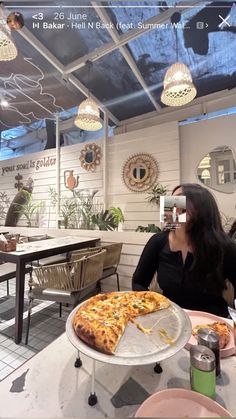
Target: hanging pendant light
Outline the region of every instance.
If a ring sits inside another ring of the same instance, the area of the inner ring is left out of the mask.
[[[177,62],[170,67],[167,71],[164,78],[164,89],[161,96],[161,100],[165,105],[170,106],[181,106],[187,104],[195,98],[197,91],[192,81],[192,77],[190,72],[188,68],[185,64]]]
[[[176,63],[171,66],[167,71],[165,75],[163,85],[164,85],[164,89],[161,95],[161,100],[165,105],[170,106],[182,106],[190,102],[196,97],[197,91],[193,83],[192,78],[190,71],[187,66],[179,61],[178,55],[178,45],[177,26],[181,19],[181,15],[179,12],[175,12],[171,17],[171,23],[173,24],[176,44]]]
[[[100,118],[100,112],[98,107],[95,101],[89,97],[89,98],[85,99],[79,106],[78,110],[78,114],[74,122],[75,125],[79,128],[83,130],[90,131],[96,131],[102,128],[102,124]]]
[[[83,130],[90,131],[96,131],[102,128],[102,125],[100,117],[100,112],[98,107],[95,101],[90,97],[89,97],[83,101],[79,106],[78,111],[78,115],[75,120],[74,123],[77,127]],[[88,76],[87,85],[90,86],[91,84],[90,75],[93,64],[91,61],[87,61],[86,63],[88,71],[87,72],[87,78]]]
[[[16,58],[18,52],[16,47],[11,38],[9,30],[5,28],[3,24],[0,24],[0,61],[10,61]]]

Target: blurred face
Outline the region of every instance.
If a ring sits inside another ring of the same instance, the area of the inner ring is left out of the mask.
[[[21,25],[15,18],[14,14],[10,14],[7,19],[7,23],[9,28],[15,30],[21,29]]]
[[[175,191],[172,195],[175,196],[184,196],[184,193],[182,188],[181,187],[176,190]],[[188,223],[189,222],[191,218],[191,214],[189,210],[188,205],[186,205],[186,223]]]
[[[183,195],[183,191],[181,187],[176,190],[175,191],[172,195],[175,196]]]

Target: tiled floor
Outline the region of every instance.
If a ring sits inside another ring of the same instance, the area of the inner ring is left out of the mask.
[[[31,321],[29,340],[27,347],[24,343],[26,326],[28,302],[27,304],[27,289],[25,295],[25,307],[24,318],[23,339],[21,345],[16,345],[14,342],[14,325],[15,321],[14,317],[15,297],[15,279],[10,281],[10,296],[7,298],[6,287],[6,282],[0,284],[0,381],[36,354],[59,336],[65,331],[65,322],[71,309],[72,308],[63,307],[61,319],[59,316],[59,306],[55,303],[35,301]]]

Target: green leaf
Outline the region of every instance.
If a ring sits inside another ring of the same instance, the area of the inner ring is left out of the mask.
[[[168,190],[167,186],[165,187],[159,183],[157,183],[157,184],[153,186],[151,190],[147,193],[147,197],[145,198],[149,203],[154,204],[158,206],[160,205],[160,196],[167,195],[165,194],[169,191]]]
[[[120,207],[111,207],[110,206],[109,211],[112,215],[116,224],[117,228],[119,224],[124,222],[125,220],[124,221],[124,216],[122,211]]]
[[[109,213],[109,210],[104,210],[106,211],[101,210],[99,213],[92,215],[92,221],[99,229],[100,230],[110,230],[110,231],[114,230],[117,226],[115,221],[113,215]]]
[[[140,226],[140,225],[137,227],[135,231],[138,232],[143,232],[160,233],[162,231],[159,227],[154,224],[148,224],[148,226]]]

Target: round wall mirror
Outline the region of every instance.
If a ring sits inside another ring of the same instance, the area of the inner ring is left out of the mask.
[[[87,151],[85,154],[84,158],[86,163],[92,163],[94,161],[95,155],[93,151]]]
[[[81,165],[85,170],[90,171],[94,171],[96,167],[100,164],[101,156],[101,148],[94,143],[90,144],[87,144],[84,149],[81,150],[80,161],[81,161]]]
[[[151,155],[147,154],[138,154],[129,158],[125,164],[123,168],[123,180],[126,186],[131,190],[135,192],[140,192],[145,191],[149,189],[154,185],[158,175],[158,165],[155,159]]]
[[[148,171],[146,167],[141,165],[136,167],[133,170],[133,177],[137,182],[139,181],[143,181],[146,176],[148,175]]]
[[[197,169],[197,177],[202,183],[208,187],[223,193],[234,193],[236,190],[236,161],[235,157],[234,150],[227,146],[223,145],[218,147],[214,149],[205,156],[202,159],[199,163]]]

